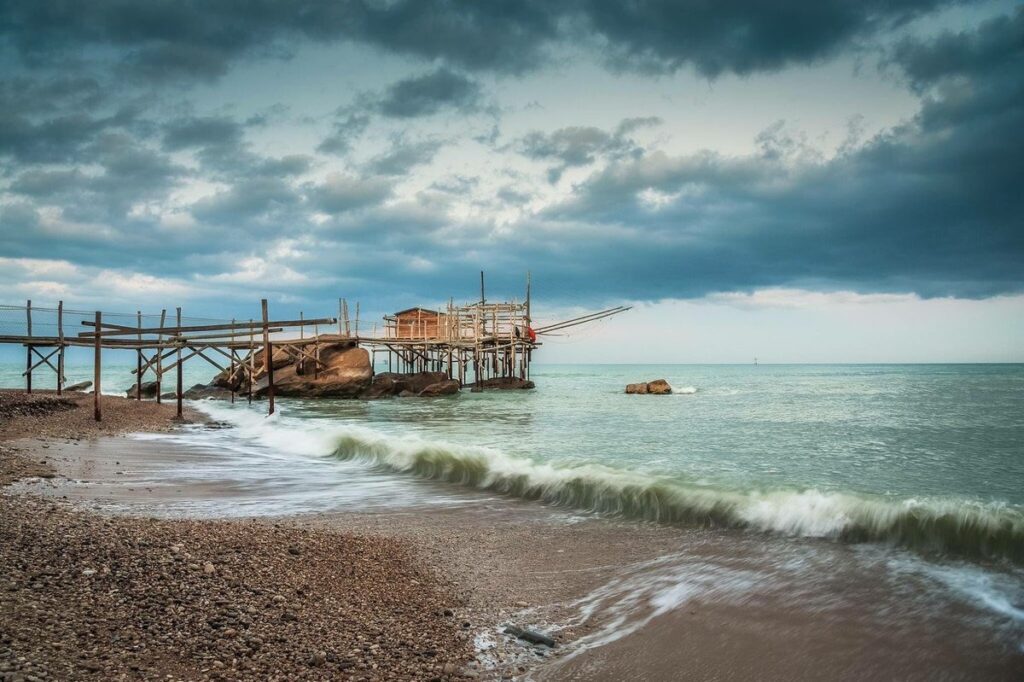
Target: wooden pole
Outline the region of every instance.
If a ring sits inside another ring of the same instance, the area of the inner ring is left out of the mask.
[[[58,396],[62,395],[64,374],[64,356],[65,350],[64,345],[63,322],[63,301],[59,301],[58,306],[58,315],[57,319],[59,346],[58,358],[57,385],[57,392]]]
[[[265,367],[268,380],[268,415],[273,415],[275,410],[274,401],[273,366],[272,351],[272,347],[269,336],[268,311],[268,304],[267,299],[261,299],[263,327],[264,355]]]
[[[156,400],[157,404],[161,404],[162,400],[161,396],[162,390],[162,377],[163,373],[162,364],[162,353],[160,349],[157,349],[156,385]],[[162,309],[160,320],[160,329],[164,327],[166,316],[166,309]],[[163,332],[161,331],[158,335],[158,343],[162,341]]]
[[[32,394],[32,355],[33,347],[30,341],[26,349],[26,389],[28,394]],[[28,299],[26,308],[27,324],[27,336],[31,338],[32,334],[32,325],[31,310],[32,302]]]
[[[137,401],[141,401],[142,379],[142,352],[141,348],[137,350],[137,380],[136,378]],[[139,330],[138,339],[141,346],[142,336],[141,332],[142,326],[142,320],[141,311],[137,311],[137,323]]]
[[[247,394],[248,404],[251,406],[253,394],[253,386],[255,375],[255,350],[254,337],[252,329],[253,320],[250,318],[250,335],[249,344],[248,369]]]
[[[101,337],[97,335],[94,342],[94,419],[98,422],[102,420],[100,399],[101,389]],[[95,321],[97,329],[101,328],[102,314],[100,311],[95,311]]]
[[[485,271],[481,270],[480,275],[480,290],[481,294],[480,299],[482,305],[486,303],[485,293],[484,278],[484,272]]]
[[[182,404],[183,398],[183,365],[181,353],[181,347],[179,342],[177,353],[176,380],[176,417],[181,420],[183,416]],[[176,311],[176,319],[177,327],[180,329],[182,325],[181,308],[177,306]]]

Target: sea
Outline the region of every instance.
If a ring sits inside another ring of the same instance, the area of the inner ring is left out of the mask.
[[[223,426],[218,429],[194,429],[135,438],[170,440],[211,453],[208,462],[179,473],[181,482],[233,476],[238,492],[229,501],[168,501],[164,513],[220,516],[358,511],[421,506],[469,506],[499,497],[530,500],[558,512],[641,521],[681,529],[725,529],[741,540],[754,538],[774,556],[804,557],[810,552],[849,547],[883,565],[893,581],[909,575],[944,599],[966,604],[1005,645],[1024,654],[1024,365],[917,364],[897,365],[533,365],[534,390],[468,392],[444,398],[366,401],[278,399],[276,415],[267,418],[265,401],[198,401],[194,405]],[[662,378],[673,385],[672,395],[625,395],[625,384]],[[131,385],[130,367],[108,362],[103,391],[117,393]],[[21,367],[9,362],[0,367],[0,386],[19,386]],[[193,365],[186,384],[207,381],[213,373]],[[656,589],[678,589],[670,577]],[[685,560],[660,575],[677,575]],[[80,378],[69,364],[69,380]]]

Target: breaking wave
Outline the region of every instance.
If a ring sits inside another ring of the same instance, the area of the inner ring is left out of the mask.
[[[459,446],[413,438],[388,436],[366,429],[345,430],[335,441],[332,455],[343,460],[356,460],[386,471],[404,473],[575,509],[659,522],[749,529],[795,536],[831,538],[854,542],[886,542],[930,553],[945,553],[974,558],[1000,558],[1024,563],[1024,514],[1015,507],[951,498],[937,498],[896,500],[847,493],[806,490],[732,490],[699,485],[674,478],[665,478],[594,464],[559,466],[510,455],[491,448]]]
[[[249,411],[230,410],[213,404],[199,403],[203,410],[238,427],[244,438],[254,438],[277,452],[306,456],[328,456],[361,463],[381,471],[406,474],[580,510],[665,523],[744,529],[801,537],[821,537],[853,542],[881,542],[907,547],[926,553],[939,553],[971,558],[1005,559],[1024,565],[1024,510],[1017,506],[951,497],[904,499],[813,489],[743,489],[709,486],[675,477],[664,477],[592,463],[556,465],[514,455],[492,448],[460,445],[405,435],[394,435],[358,425],[339,426],[336,421],[299,419],[278,415],[270,419]]]

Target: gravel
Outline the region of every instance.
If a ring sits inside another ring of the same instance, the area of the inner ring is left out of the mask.
[[[69,503],[0,488],[0,680],[135,679],[228,680],[357,679],[361,680],[408,679],[439,680],[474,676],[472,635],[456,615],[466,608],[458,587],[424,564],[413,541],[255,521],[162,520],[105,515],[76,508]],[[104,422],[92,421],[92,396],[32,396],[0,391],[0,441],[30,436],[74,439],[132,431],[173,428],[174,406],[104,396]],[[39,448],[30,457],[0,442],[0,486],[25,477],[51,477],[55,471]]]

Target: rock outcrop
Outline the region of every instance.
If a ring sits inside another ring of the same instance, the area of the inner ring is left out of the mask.
[[[646,394],[663,395],[672,393],[671,385],[665,379],[658,379],[650,382],[629,384],[626,386],[625,393],[630,394]]]
[[[321,346],[320,351],[321,366],[314,372],[313,361],[297,362],[291,357],[280,358],[281,349],[274,352],[274,383],[275,395],[289,397],[311,397],[356,398],[369,389],[374,376],[369,354],[365,349],[357,347],[354,342],[341,342]],[[257,374],[257,380],[254,386],[254,396],[266,395],[269,384],[265,372]]]
[[[66,391],[76,391],[83,392],[92,387],[93,383],[92,381],[85,381],[65,386],[64,389]]]
[[[418,397],[434,397],[452,395],[457,394],[460,390],[461,386],[458,380],[449,380],[447,379],[444,381],[432,384],[426,387],[418,393]]]
[[[420,396],[426,389],[442,384],[446,384],[450,381],[445,372],[421,372],[410,374],[405,374],[387,372],[375,375],[371,386],[361,397],[367,399],[376,399],[395,396],[399,397]],[[459,389],[458,382],[453,381],[456,386],[455,393]],[[437,392],[433,395],[442,395]]]
[[[484,380],[482,383],[483,389],[514,390],[523,390],[536,388],[534,382],[514,377],[495,377]]]

